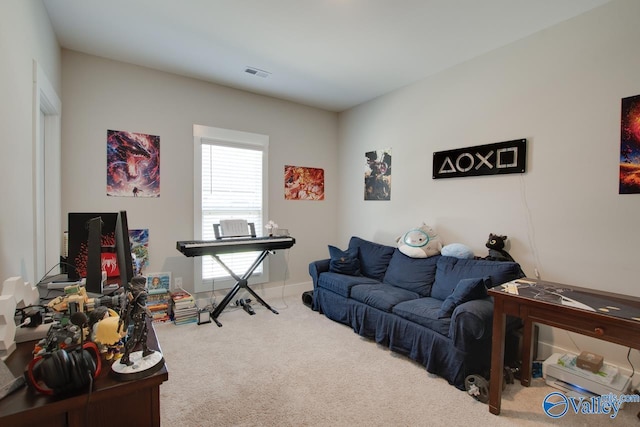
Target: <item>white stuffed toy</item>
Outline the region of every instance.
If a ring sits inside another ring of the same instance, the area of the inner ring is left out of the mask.
[[[397,246],[401,253],[413,258],[425,258],[439,254],[442,248],[442,244],[439,237],[432,228],[423,223],[419,228],[411,229],[402,236],[397,239]]]

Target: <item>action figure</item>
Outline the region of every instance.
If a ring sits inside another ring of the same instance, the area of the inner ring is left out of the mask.
[[[147,347],[147,335],[148,331],[147,327],[146,316],[151,316],[151,311],[146,307],[147,293],[145,286],[147,280],[141,276],[137,276],[131,279],[131,284],[126,286],[127,297],[124,302],[124,307],[121,313],[120,320],[118,326],[118,332],[127,331],[130,324],[133,323],[133,332],[129,335],[124,348],[124,354],[119,362],[128,366],[134,365],[130,360],[130,353],[138,344],[142,344],[142,357],[145,357],[155,352]]]

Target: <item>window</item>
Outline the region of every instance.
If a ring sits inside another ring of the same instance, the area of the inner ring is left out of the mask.
[[[244,219],[255,224],[255,230],[258,237],[263,234],[266,215],[268,136],[205,126],[194,125],[194,165],[195,175],[194,214],[194,240],[215,240],[213,225],[224,219]],[[195,257],[195,292],[202,292],[211,290],[228,288],[234,285],[236,281],[211,256]],[[238,276],[242,276],[257,257],[260,252],[247,252],[235,254],[220,255],[221,260]],[[268,282],[268,263],[262,263],[254,272],[249,281],[251,283]]]

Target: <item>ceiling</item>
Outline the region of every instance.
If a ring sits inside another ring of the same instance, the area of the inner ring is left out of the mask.
[[[63,48],[160,70],[333,111],[341,111],[417,81],[607,3],[612,0],[177,0],[43,0],[59,42]],[[249,67],[257,69],[257,75],[244,72]]]

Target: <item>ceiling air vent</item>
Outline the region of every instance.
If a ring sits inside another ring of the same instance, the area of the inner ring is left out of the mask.
[[[244,71],[249,74],[257,76],[263,78],[267,78],[271,73],[267,71],[259,69],[252,67],[246,67]]]

